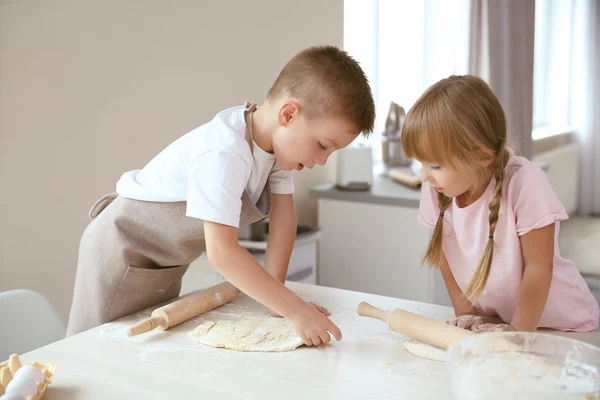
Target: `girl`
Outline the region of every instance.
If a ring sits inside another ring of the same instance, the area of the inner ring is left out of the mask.
[[[423,262],[440,268],[457,317],[449,323],[472,331],[535,331],[538,327],[566,331],[590,331],[597,328],[599,320],[599,307],[573,262],[560,257],[558,245],[559,222],[568,218],[564,208],[551,188],[543,171],[535,164],[517,155],[508,147],[505,116],[499,101],[485,82],[475,76],[452,76],[433,85],[419,99],[407,115],[403,128],[402,143],[407,155],[423,163],[422,175],[423,183],[419,212],[419,221],[434,231]]]

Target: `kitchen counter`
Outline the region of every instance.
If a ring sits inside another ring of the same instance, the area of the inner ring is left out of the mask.
[[[375,172],[373,178],[373,184],[370,190],[366,191],[354,191],[339,189],[333,184],[324,184],[313,187],[311,191],[312,196],[319,199],[325,199],[385,205],[404,207],[418,208],[420,197],[420,189],[414,189],[404,185],[395,182],[384,176],[380,172]],[[546,172],[548,172],[549,166],[547,162],[535,162]]]
[[[316,399],[450,399],[449,381],[444,363],[421,359],[408,353],[403,346],[406,337],[390,330],[384,322],[356,315],[356,308],[362,300],[384,309],[402,308],[443,322],[454,314],[451,308],[306,284],[288,283],[289,287],[304,298],[328,307],[332,313],[332,319],[344,333],[342,341],[318,348],[301,347],[291,352],[273,353],[246,353],[208,347],[193,343],[187,333],[205,320],[238,319],[241,312],[264,316],[266,312],[262,306],[241,294],[233,303],[186,322],[166,332],[158,331],[131,338],[127,337],[125,331],[129,326],[150,315],[150,309],[98,327],[21,356],[23,362],[42,361],[57,361],[58,365],[54,379],[43,400],[102,399],[152,400],[165,399]],[[570,335],[600,346],[600,333]]]
[[[311,192],[311,196],[321,199],[340,200],[354,202],[375,204],[405,207],[418,208],[420,196],[420,189],[414,189],[392,181],[385,177],[378,175],[374,175],[372,188],[367,191],[350,191],[337,188],[335,185],[331,184],[320,185],[312,188]]]

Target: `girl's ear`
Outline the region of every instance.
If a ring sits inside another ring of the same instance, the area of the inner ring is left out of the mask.
[[[479,150],[480,156],[481,157],[478,163],[483,167],[486,168],[490,166],[494,161],[495,157],[495,152],[490,149],[484,148]]]

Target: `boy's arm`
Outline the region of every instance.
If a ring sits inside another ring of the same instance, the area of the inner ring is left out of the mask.
[[[297,223],[295,208],[292,194],[272,194],[272,208],[269,220],[269,232],[266,255],[265,268],[269,274],[282,283],[285,283],[290,259],[296,237]],[[329,311],[326,308],[314,303],[311,303],[315,308],[325,315],[329,315]],[[277,312],[269,310],[270,313],[277,316]]]
[[[555,225],[551,224],[545,227],[533,230],[520,237],[524,268],[520,297],[517,310],[511,322],[512,327],[518,331],[536,331],[548,297],[553,275],[553,266],[555,231]]]
[[[272,194],[272,207],[271,214],[269,218],[269,231],[265,263],[265,268],[269,274],[282,283],[285,283],[288,267],[296,236],[297,222],[293,198],[293,194]]]
[[[216,269],[230,282],[240,290],[261,303],[284,316],[291,314],[294,308],[304,306],[304,301],[268,273],[249,252],[238,243],[238,228],[208,221],[204,222],[208,262]]]
[[[311,305],[303,300],[279,281],[271,276],[246,249],[241,246],[238,241],[238,229],[234,227],[204,220],[204,228],[208,259],[211,265],[221,273],[230,283],[249,296],[289,320],[296,331],[307,345],[318,345],[329,342],[329,331],[337,340],[341,340],[341,332],[337,326],[318,311]]]

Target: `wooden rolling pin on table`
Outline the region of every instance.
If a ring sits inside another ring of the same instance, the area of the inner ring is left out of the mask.
[[[379,319],[387,323],[391,329],[395,331],[427,344],[435,346],[446,350],[453,344],[467,337],[475,334],[475,332],[466,330],[435,320],[418,315],[401,309],[397,309],[391,312],[382,310],[365,302],[361,302],[358,307],[357,311],[359,315]]]
[[[232,301],[239,293],[238,289],[228,282],[227,281],[202,291],[193,292],[176,301],[156,309],[151,313],[151,318],[147,318],[139,322],[127,330],[127,336],[135,336],[155,329],[166,330],[190,319],[219,307]]]

